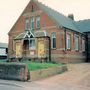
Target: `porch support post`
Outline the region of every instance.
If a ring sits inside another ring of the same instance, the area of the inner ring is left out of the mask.
[[[30,49],[30,38],[28,39],[29,41],[29,51]]]

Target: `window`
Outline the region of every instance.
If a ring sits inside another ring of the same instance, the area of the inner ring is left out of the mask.
[[[56,48],[56,33],[54,31],[51,36],[51,44],[52,48]]]
[[[82,39],[82,51],[85,51],[85,41],[86,40]]]
[[[29,45],[30,49],[35,49],[35,37],[34,39],[31,35],[29,42]]]
[[[33,38],[31,39],[30,40],[30,49],[35,49],[35,39]]]
[[[25,26],[25,30],[29,30],[30,28],[29,23],[29,19],[26,19]]]
[[[32,7],[31,12],[34,12],[34,8],[32,4]]]
[[[75,37],[75,50],[79,50],[79,38],[76,34]]]
[[[34,30],[34,18],[31,18],[30,24],[31,28],[31,30]]]
[[[38,17],[40,16],[36,17],[36,28],[40,28],[40,17]]]
[[[67,49],[70,49],[71,47],[71,36],[72,35],[68,34],[67,33],[66,42],[67,46],[66,44]]]

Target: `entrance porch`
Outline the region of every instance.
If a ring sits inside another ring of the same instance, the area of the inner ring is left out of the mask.
[[[36,61],[42,62],[40,61],[45,61],[45,62],[50,60],[50,44],[49,46],[50,42],[49,44],[49,38],[47,34],[43,31],[40,31],[33,33],[30,31],[26,31],[28,32],[25,32],[17,36],[15,39],[16,54],[15,56],[17,59],[21,58],[22,59],[26,59]]]

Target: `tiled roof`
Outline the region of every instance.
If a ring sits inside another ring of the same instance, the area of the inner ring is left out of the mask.
[[[90,19],[85,20],[77,21],[76,24],[80,31],[83,32],[90,32]]]
[[[0,41],[0,48],[8,48],[8,44],[6,43],[1,43]]]
[[[37,1],[35,1],[38,6],[45,12],[49,15],[47,16],[49,16],[56,21],[58,25],[69,29],[72,30],[76,30],[74,31],[80,32],[76,26],[75,25],[75,21],[70,19],[70,18],[67,17],[56,11],[52,9],[47,6],[46,6],[43,4]]]

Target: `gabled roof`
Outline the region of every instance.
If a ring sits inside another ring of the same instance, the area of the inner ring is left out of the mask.
[[[70,18],[67,17],[56,11],[52,9],[47,6],[46,6],[43,4],[35,0],[32,1],[35,1],[38,6],[45,12],[46,12],[48,16],[49,16],[56,21],[59,26],[67,28],[71,30],[76,30],[74,31],[80,32],[76,26],[75,25],[75,21],[70,19]]]
[[[0,41],[0,48],[8,48],[8,44],[6,43],[1,43]]]
[[[30,38],[31,34],[34,38],[34,34],[33,30],[28,30],[24,32],[15,37],[14,40],[19,40],[27,38]]]
[[[90,20],[87,21],[87,20],[77,22],[71,19],[56,11],[52,9],[47,6],[46,6],[40,2],[39,2],[36,0],[31,0],[29,3],[32,1],[36,3],[37,6],[41,9],[51,18],[56,22],[58,26],[67,28],[68,29],[76,31],[82,33],[88,31],[90,31]],[[23,38],[24,34],[25,33],[22,34],[16,38],[20,39]],[[22,12],[21,16],[23,14]],[[10,32],[9,31],[9,33],[10,33]]]
[[[90,32],[90,19],[85,20],[77,21],[76,24],[80,31],[81,32]]]

